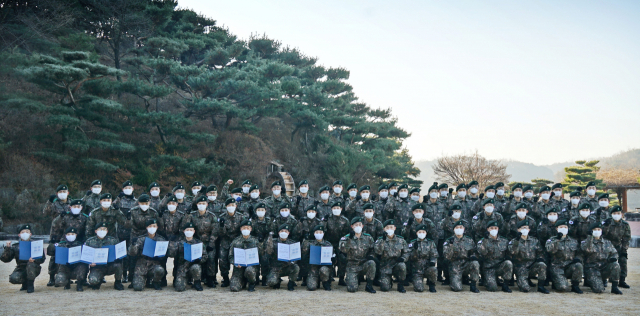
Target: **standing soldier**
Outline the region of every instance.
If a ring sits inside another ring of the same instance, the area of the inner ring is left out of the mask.
[[[137,200],[133,194],[133,185],[131,181],[125,181],[122,185],[122,192],[118,196],[113,203],[113,206],[118,209],[129,219],[131,218],[131,209],[137,205]],[[119,240],[131,240],[131,230],[130,225],[117,226],[117,232]],[[128,271],[133,271],[132,266],[130,261],[131,257],[125,257],[123,260],[123,281],[128,282]]]
[[[90,189],[82,199],[85,206],[83,212],[88,215],[89,215],[92,210],[96,208],[100,207],[100,196],[102,189],[102,184],[101,180],[95,180],[91,183],[91,187]]]
[[[206,254],[206,260],[200,264],[204,268],[203,272],[204,278],[207,286],[211,288],[215,288],[214,279],[215,281],[218,268],[216,255],[217,253],[216,243],[219,233],[219,221],[216,215],[208,211],[209,206],[208,204],[206,195],[201,195],[193,202],[196,203],[197,210],[190,213],[188,217],[182,221],[193,225],[188,225],[194,227],[197,237],[203,244],[204,249],[203,250]],[[183,228],[188,227],[186,223]]]
[[[598,198],[599,207],[595,210],[596,219],[603,221],[611,217],[609,204],[610,204],[609,198],[609,194],[607,193],[602,193]]]
[[[405,227],[404,236],[406,240],[416,239],[418,227],[424,225],[427,227],[428,237],[432,239],[436,239],[440,236],[436,233],[436,229],[442,229],[438,227],[429,219],[424,216],[425,205],[421,203],[416,203],[411,208],[413,214],[413,218],[409,220],[409,224]]]
[[[580,243],[584,240],[591,235],[591,231],[590,226],[595,222],[600,222],[596,217],[591,215],[590,204],[584,203],[578,206],[579,211],[579,215],[572,218],[569,222],[569,234]]]
[[[511,188],[512,192],[509,197],[508,201],[503,210],[503,215],[502,213],[504,219],[510,219],[513,214],[515,216],[516,208],[520,203],[524,203],[523,190],[523,186],[519,183],[515,183]],[[527,209],[533,209],[532,205],[525,203]],[[529,216],[532,216],[532,212],[530,212]]]
[[[131,237],[127,242],[128,245],[132,245],[133,238],[146,234],[146,223],[148,219],[156,219],[158,222],[159,230],[164,232],[164,226],[160,216],[156,210],[150,206],[151,203],[149,195],[142,194],[137,201],[138,205],[134,207],[128,212],[128,225],[131,230]],[[133,278],[137,257],[131,255],[127,260],[123,260],[123,283],[128,282],[128,275]],[[133,288],[133,284],[129,284],[129,288]]]
[[[145,235],[133,238],[133,243],[129,249],[129,255],[138,257],[132,282],[134,291],[142,291],[145,286],[146,280],[150,280],[154,289],[157,290],[162,290],[161,279],[166,275],[160,258],[154,257],[153,258],[142,255],[145,241],[148,238],[155,241],[165,241],[167,240],[157,233],[158,223],[157,219],[148,219],[146,223],[147,230],[147,234]],[[174,279],[178,275],[174,272]],[[175,267],[173,271],[178,270]],[[175,238],[174,241],[178,239],[179,238]]]
[[[348,292],[357,292],[359,288],[359,278],[365,275],[367,284],[364,290],[370,293],[377,293],[373,288],[373,282],[376,272],[376,265],[374,255],[374,241],[370,235],[362,232],[363,227],[362,222],[362,218],[357,217],[351,220],[350,233],[340,239],[339,246],[340,252],[346,256],[346,282]]]
[[[492,185],[487,185],[489,186],[485,187],[484,193],[484,197],[488,199],[494,199],[495,197],[495,187]],[[476,213],[483,209],[483,202],[484,202],[483,198],[483,194],[481,194],[479,199],[474,205],[473,212]]]
[[[174,258],[174,265],[177,265],[177,275],[173,281],[173,285],[176,291],[180,292],[185,291],[188,277],[193,280],[193,288],[199,291],[203,291],[201,281],[203,266],[208,261],[208,253],[205,251],[202,252],[202,257],[191,262],[184,259],[184,244],[195,245],[200,243],[204,244],[208,243],[193,237],[196,232],[196,227],[193,223],[189,222],[182,226],[183,234],[177,241],[170,242],[168,251],[168,255]]]
[[[331,210],[330,193],[330,188],[327,186],[322,186],[319,190],[320,199],[315,202],[317,212],[317,216],[323,219],[327,219],[332,214]]]
[[[356,198],[358,197],[358,189],[356,184],[355,183],[351,183],[347,188],[347,194],[345,198],[345,210],[344,215],[349,218],[349,216],[353,215],[348,212],[347,211],[347,207],[351,204],[356,202]]]
[[[522,221],[527,220],[529,224],[529,236],[536,236],[537,233],[535,229],[537,228],[536,222],[533,218],[528,215],[529,212],[527,203],[520,202],[515,208],[515,215],[512,215],[509,219],[504,225],[504,231],[503,235],[509,240],[514,238],[518,235],[519,231],[518,223]]]
[[[237,205],[235,199],[230,198],[225,201],[226,212],[220,216],[219,222],[220,226],[219,236],[220,240],[220,246],[218,250],[219,267],[223,281],[220,287],[227,287],[230,285],[229,276],[230,263],[229,258],[229,252],[234,250],[230,249],[232,241],[239,236],[240,232],[241,223],[247,218],[237,212],[236,211]],[[211,251],[211,249],[207,249],[207,251]]]
[[[124,290],[121,280],[122,280],[123,271],[122,260],[117,260],[103,265],[99,265],[93,264],[89,265],[90,269],[88,277],[88,282],[93,290],[99,290],[105,276],[108,275],[114,275],[115,279],[114,288],[117,290]],[[99,222],[89,229],[93,232],[94,236],[86,240],[85,245],[94,248],[101,248],[104,246],[116,245],[119,241],[113,234],[109,234],[109,230],[112,225],[106,222]],[[101,195],[101,204],[103,200]]]
[[[409,197],[409,191],[407,185],[403,184],[398,187],[398,198],[391,202],[386,204],[386,210],[387,218],[393,219],[397,222],[399,226],[407,225],[409,220],[413,215],[411,211],[411,208],[415,202],[411,201]]]
[[[359,188],[360,195],[356,197],[356,201],[347,205],[345,212],[349,216],[344,216],[348,218],[359,217],[364,217],[364,210],[363,206],[367,204],[371,204],[371,189],[369,185],[364,185]]]
[[[396,229],[395,220],[389,219],[384,224],[384,229],[387,236],[380,236],[375,243],[374,249],[376,254],[380,257],[380,263],[381,271],[380,276],[381,290],[385,292],[390,290],[393,287],[391,277],[393,273],[398,281],[397,286],[397,291],[401,293],[405,293],[404,284],[407,272],[407,268],[405,263],[409,257],[409,250],[406,242],[402,236],[396,234]]]
[[[624,288],[630,288],[630,286],[625,282],[627,274],[627,270],[628,250],[631,238],[630,226],[628,222],[622,219],[622,210],[620,206],[614,206],[611,210],[611,217],[604,222],[603,227],[603,235],[602,237],[610,241],[613,245],[618,253],[618,260],[620,267],[620,280],[618,286]]]
[[[584,257],[584,273],[589,285],[594,293],[600,293],[604,292],[605,288],[603,281],[608,278],[611,282],[611,293],[620,295],[623,293],[619,290],[618,285],[620,274],[620,266],[618,263],[618,253],[613,245],[609,240],[602,238],[602,223],[596,220],[591,226],[592,235],[582,241],[580,247]]]
[[[522,188],[524,199],[521,201],[528,204],[530,212],[529,215],[531,216],[538,222],[544,218],[546,213],[542,211],[542,213],[538,212],[536,204],[537,204],[537,197],[534,198],[534,194],[533,187],[532,185],[526,185]]]
[[[534,214],[540,217],[547,213],[548,210],[553,208],[556,206],[550,200],[551,193],[551,188],[545,185],[540,188],[539,200],[536,201]],[[565,219],[568,221],[570,218],[569,213],[561,212],[561,209],[557,208],[558,215],[559,219]],[[535,197],[534,200],[535,202]]]
[[[388,186],[389,192],[389,196],[392,198],[397,198],[398,196],[398,183],[396,182],[391,182]]]
[[[65,185],[59,185],[56,190],[57,191],[56,195],[51,195],[48,201],[45,205],[43,211],[44,215],[52,216],[53,219],[51,228],[61,226],[58,222],[63,218],[59,216],[69,212],[70,209],[68,197],[68,187]],[[57,266],[55,263],[55,257],[52,257],[48,265],[48,272],[50,277],[47,286],[55,286],[55,276],[57,272]],[[61,236],[53,236],[51,231],[50,236],[50,240],[59,240]]]
[[[87,274],[87,264],[86,264],[80,262],[72,264],[60,264],[58,267],[58,273],[56,274],[55,285],[57,287],[64,286],[64,289],[70,289],[71,280],[77,280],[77,291],[83,291],[83,286],[86,280]],[[73,227],[68,227],[65,231],[65,238],[58,243],[56,243],[52,253],[55,254],[55,247],[70,248],[84,245],[83,244],[83,240],[78,238],[78,229]]]
[[[291,215],[291,206],[290,202],[286,201],[275,207],[279,210],[272,223],[272,227],[271,231],[275,233],[279,232],[279,227],[284,224],[289,225],[289,234],[291,239],[298,240],[299,235],[298,228],[298,222],[295,216]]]
[[[161,233],[164,238],[169,241],[174,241],[182,235],[181,228],[186,222],[184,221],[190,209],[191,203],[184,203],[184,193],[178,192],[176,195],[172,195],[165,197],[164,201],[165,201],[167,211],[163,212],[161,221],[164,226],[164,230]],[[165,273],[167,273],[166,264],[168,257],[166,256],[157,260],[159,260]],[[167,286],[166,274],[162,277],[161,286]],[[175,277],[177,274],[177,267],[175,264],[171,274]],[[183,203],[178,201],[177,194],[183,194]],[[177,185],[178,189],[181,185]],[[189,208],[185,208],[188,204]]]
[[[313,232],[313,228],[317,226],[322,224],[322,219],[318,217],[315,205],[312,204],[307,207],[306,213],[302,213],[303,217],[300,217],[298,227],[300,238],[300,240],[310,239],[313,240],[313,236],[311,235]]]
[[[41,258],[37,259],[30,258],[27,260],[20,260],[19,252],[20,252],[19,242],[12,245],[11,241],[7,241],[4,251],[0,259],[3,262],[8,263],[15,259],[16,263],[16,267],[9,277],[9,282],[12,284],[21,284],[22,286],[20,290],[27,290],[27,293],[34,293],[34,281],[41,272],[41,265],[46,259],[44,252]],[[21,241],[31,241],[31,225],[27,225],[20,226],[19,235]]]
[[[480,276],[480,268],[477,257],[475,255],[476,245],[472,238],[464,234],[465,228],[463,221],[459,221],[454,224],[454,235],[445,241],[444,246],[444,255],[448,263],[450,279],[450,286],[453,291],[457,292],[462,291],[462,280],[463,276],[469,275],[470,283],[470,291],[474,293],[479,293],[476,284]]]
[[[81,242],[85,241],[86,237],[85,233],[86,229],[86,225],[89,217],[83,211],[83,204],[82,200],[77,199],[70,202],[70,211],[60,214],[53,222],[57,224],[51,226],[51,242],[54,242],[63,239],[67,228],[72,227],[76,229],[76,239]]]
[[[349,220],[340,214],[342,213],[343,202],[337,201],[332,204],[332,215],[326,219],[326,234],[325,238],[330,242],[335,249],[340,249],[339,244],[341,237],[346,235],[349,231]],[[336,261],[333,266],[334,272],[336,267],[338,268],[339,285],[347,285],[344,280],[346,269],[346,258],[344,253],[338,253]]]
[[[126,225],[127,219],[121,211],[113,207],[112,202],[112,195],[109,193],[103,193],[100,197],[100,207],[92,211],[86,225],[86,233],[87,237],[95,236],[95,226],[100,223],[105,223],[108,225],[107,230],[109,236],[115,237],[117,242],[117,229],[116,225],[121,226]]]
[[[568,236],[568,221],[564,219],[556,220],[556,227],[558,232],[557,236],[552,237],[546,241],[546,250],[551,259],[551,276],[553,283],[553,288],[561,292],[569,290],[569,285],[566,278],[571,278],[571,291],[580,294],[584,293],[579,289],[579,284],[582,279],[583,272],[583,268],[579,246],[578,242],[574,239]]]
[[[508,249],[509,253],[513,259],[513,263],[515,267],[515,274],[517,278],[517,284],[521,292],[529,292],[530,288],[529,279],[537,275],[538,280],[537,291],[545,294],[549,294],[548,290],[544,288],[546,277],[547,267],[545,263],[544,250],[537,239],[530,235],[530,227],[534,226],[536,222],[531,222],[527,219],[518,222],[518,234],[509,242]]]
[[[310,205],[315,205],[316,199],[310,196],[309,191],[309,185],[307,180],[303,180],[299,182],[298,187],[299,194],[293,197],[292,199],[294,206],[294,213],[298,218],[302,219],[304,215],[306,215],[307,210]]]
[[[462,218],[462,212],[461,205],[455,202],[452,206],[448,216],[443,219],[436,225],[435,232],[441,232],[443,237],[442,242],[443,246],[444,241],[455,235],[454,230],[456,223],[461,222],[465,228],[465,233],[470,236],[472,236],[473,232],[471,228],[472,227],[470,222]],[[438,274],[444,285],[450,285],[450,281],[448,263],[444,258],[439,255],[438,258],[438,263],[439,267],[436,269],[441,273]],[[432,233],[433,237],[441,235],[439,234]],[[464,281],[466,285],[467,278],[465,275]],[[443,280],[440,274],[444,274],[444,278]]]
[[[255,205],[255,209],[254,216],[251,220],[251,226],[252,235],[257,238],[258,242],[262,244],[264,240],[268,237],[271,230],[271,225],[273,221],[271,217],[269,217],[266,210],[266,206],[264,202],[261,202]],[[269,263],[268,256],[264,255],[264,251],[260,251],[259,256],[260,266],[259,264],[262,286],[266,286],[267,278],[269,271]],[[258,279],[255,280],[259,281]]]
[[[333,182],[332,189],[333,194],[331,194],[330,199],[330,203],[332,204],[335,202],[340,202],[343,204],[342,205],[346,206],[346,202],[345,199],[342,194],[343,187],[343,183],[341,180],[337,180]]]
[[[261,202],[260,195],[260,191],[258,185],[254,183],[250,188],[249,196],[247,200],[243,200],[238,207],[240,212],[246,216],[253,217],[252,211],[254,213],[255,205]]]
[[[272,195],[264,199],[264,201],[272,217],[275,218],[279,216],[279,206],[284,203],[289,201],[286,196],[287,195],[282,194],[282,185],[280,181],[274,181],[271,186]]]
[[[581,204],[581,192],[582,188],[578,186],[577,190],[570,193],[570,204],[569,202],[567,212],[568,210],[571,218],[572,218],[579,215],[579,207]]]
[[[378,187],[378,198],[373,201],[375,213],[375,218],[381,221],[386,220],[384,213],[385,207],[389,200],[390,202],[389,195],[389,187],[385,184],[383,184]]]
[[[233,292],[239,292],[243,287],[244,282],[248,282],[248,292],[255,292],[255,285],[257,282],[258,266],[250,266],[244,267],[234,264],[234,248],[243,249],[260,248],[260,244],[257,238],[252,235],[252,222],[248,219],[243,219],[240,223],[240,229],[241,235],[237,237],[231,242],[228,254],[228,262],[234,265],[232,275],[230,282],[230,290]],[[264,203],[260,202],[261,206],[257,209],[265,209]]]
[[[479,241],[484,237],[487,231],[487,224],[490,222],[496,222],[498,228],[502,228],[504,222],[502,216],[498,213],[494,211],[494,200],[490,198],[483,199],[482,206],[485,210],[481,211],[474,216],[472,224],[474,231],[474,239]]]
[[[564,208],[567,212],[570,208],[570,202],[563,198],[563,187],[561,183],[555,183],[551,188],[553,195],[551,201],[559,210],[563,210]],[[570,217],[570,213],[565,216]]]
[[[207,211],[213,214],[218,217],[224,212],[224,201],[218,200],[218,195],[217,186],[211,185],[206,188],[205,193],[207,200],[208,204]]]
[[[496,191],[496,195],[494,199],[494,203],[495,211],[501,214],[506,214],[505,208],[508,202],[508,200],[505,196],[505,184],[502,182],[497,182],[494,186]],[[510,214],[509,217],[502,217],[506,219],[510,218]]]
[[[193,195],[189,196],[186,197],[186,199],[189,203],[193,203],[199,196],[203,195],[201,192],[203,187],[202,183],[198,181],[194,181],[191,186],[191,191]]]
[[[439,198],[438,196],[439,201],[443,203],[448,207],[449,205],[450,200],[448,184],[444,183],[443,183],[438,186]],[[451,189],[452,193],[453,189]]]
[[[326,247],[332,247],[331,243],[324,239],[324,234],[325,228],[323,224],[319,224],[312,228],[313,234],[313,238],[310,238],[304,241],[301,248],[302,256],[301,264],[306,272],[304,276],[307,288],[310,291],[315,291],[318,287],[318,282],[321,282],[323,287],[327,291],[331,291],[331,270],[330,266],[322,265],[313,265],[309,263],[311,246]],[[335,257],[335,248],[333,254]]]
[[[362,206],[364,211],[363,213],[364,217],[363,222],[363,232],[368,234],[372,236],[375,240],[384,234],[384,229],[382,222],[377,218],[375,218],[375,207],[372,203],[368,203]]]
[[[161,217],[162,215],[160,212],[161,208],[162,200],[160,197],[160,185],[156,182],[154,182],[150,184],[148,188],[150,197],[150,207],[158,212],[158,213]]]
[[[479,184],[476,180],[472,180],[466,186],[469,194],[467,197],[471,206],[468,212],[469,214],[467,221],[470,221],[472,216],[474,216],[476,212],[474,208],[476,202],[481,199],[479,192]]]
[[[417,238],[409,242],[408,248],[410,252],[409,261],[411,264],[412,278],[414,290],[417,292],[423,292],[424,288],[423,280],[426,274],[427,279],[427,283],[430,292],[434,293],[436,292],[435,285],[437,278],[437,270],[436,265],[438,256],[437,247],[434,241],[428,238],[427,239],[429,229],[425,224],[421,224],[416,227],[416,234]]]
[[[173,205],[175,205],[177,210],[183,214],[189,214],[191,210],[191,203],[185,199],[185,189],[183,185],[178,181],[172,190],[172,194],[167,194],[163,200],[161,208],[161,212],[164,217],[164,209],[166,208],[170,210],[167,205],[170,203],[171,197],[175,197],[175,200],[172,201]],[[177,226],[177,230],[179,230],[181,226]]]
[[[448,213],[446,201],[439,198],[439,190],[438,183],[435,181],[429,189],[429,195],[423,197],[423,203],[426,207],[424,216],[434,223],[441,223]],[[444,233],[442,229],[437,227],[435,232],[437,233],[432,236],[438,248],[438,266],[437,264],[438,273],[437,277],[440,282],[444,281],[442,275],[447,273],[442,269],[445,267],[443,250],[444,240]]]
[[[267,279],[267,285],[275,289],[279,289],[281,282],[281,275],[287,275],[289,280],[286,288],[290,291],[294,290],[296,285],[295,280],[297,279],[300,269],[296,261],[288,262],[278,260],[278,248],[280,244],[286,244],[288,245],[297,243],[297,241],[289,238],[291,230],[290,225],[285,223],[278,227],[278,238],[275,242],[271,233],[264,246],[266,254],[270,256],[271,265],[271,269]]]
[[[587,183],[585,187],[587,195],[583,197],[581,203],[585,202],[591,204],[591,210],[595,210],[599,207],[599,203],[598,199],[596,195],[597,189],[595,181],[591,181]]]
[[[477,251],[482,261],[482,269],[485,280],[485,285],[488,291],[492,292],[497,291],[497,277],[501,276],[503,280],[502,287],[503,292],[511,293],[512,292],[508,286],[508,281],[511,280],[513,273],[513,264],[508,258],[508,240],[498,234],[499,230],[499,223],[496,221],[492,221],[487,224],[486,229],[489,236],[480,240],[477,245]]]
[[[456,204],[460,205],[463,215],[463,219],[470,221],[472,217],[476,213],[473,213],[473,204],[476,202],[467,196],[467,185],[461,182],[456,188],[456,197],[452,201],[451,206]]]
[[[556,223],[558,220],[558,211],[555,207],[547,210],[547,213],[546,213],[538,226],[537,233],[537,238],[541,241],[541,245],[544,245],[548,239],[558,234],[556,227]]]

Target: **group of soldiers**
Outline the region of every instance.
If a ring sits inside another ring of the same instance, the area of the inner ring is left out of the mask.
[[[374,285],[387,292],[395,286],[403,294],[410,285],[417,293],[425,290],[424,278],[430,292],[436,292],[436,281],[460,292],[465,284],[476,294],[482,285],[489,291],[511,292],[514,285],[522,292],[536,291],[547,294],[550,281],[557,292],[570,291],[581,294],[580,284],[599,294],[611,283],[611,293],[622,294],[619,288],[627,288],[627,252],[630,240],[630,229],[619,206],[610,206],[608,193],[597,195],[595,182],[570,193],[570,200],[564,199],[562,183],[541,187],[535,195],[533,186],[516,184],[507,189],[504,183],[488,184],[481,194],[478,181],[456,185],[455,191],[446,184],[433,183],[423,197],[420,189],[393,182],[380,185],[375,194],[369,185],[344,185],[339,180],[318,189],[313,197],[308,182],[300,181],[295,197],[284,194],[282,182],[272,182],[268,195],[248,180],[230,191],[233,180],[228,180],[220,191],[216,185],[205,186],[198,182],[191,183],[189,196],[185,186],[179,183],[168,193],[161,195],[159,183],[148,185],[148,191],[136,197],[131,180],[122,184],[122,191],[115,197],[102,191],[102,182],[96,179],[82,199],[70,200],[68,186],[60,185],[45,205],[43,212],[53,217],[49,248],[49,285],[69,289],[73,279],[79,292],[88,284],[94,291],[99,289],[106,275],[115,275],[114,289],[124,290],[123,282],[138,292],[148,287],[160,290],[167,285],[167,257],[173,257],[173,286],[176,291],[184,291],[188,285],[200,292],[203,284],[215,289],[218,271],[222,277],[221,287],[230,287],[230,291],[253,290],[258,285],[280,288],[284,276],[288,277],[287,289],[293,291],[299,281],[310,290],[323,289],[329,291],[336,280],[350,292],[358,292],[361,282],[366,282],[365,291],[375,293]],[[55,247],[75,247],[83,244],[92,247],[114,245],[127,240],[128,254],[125,258],[103,265],[79,263],[62,265],[54,263]],[[15,258],[17,267],[10,277],[10,283],[23,285],[21,290],[34,291],[33,281],[39,274],[44,258],[19,260],[19,244],[9,242],[0,260],[8,262]],[[147,238],[157,241],[169,241],[167,256],[153,258],[141,255]],[[330,266],[309,264],[311,246],[332,247],[333,252]],[[247,266],[234,263],[234,248],[243,249],[258,248],[259,264]],[[301,261],[278,261],[278,246],[299,243],[301,247]],[[184,260],[185,244],[203,244],[202,258],[194,261]],[[30,241],[32,227],[25,225],[20,230],[20,240]]]

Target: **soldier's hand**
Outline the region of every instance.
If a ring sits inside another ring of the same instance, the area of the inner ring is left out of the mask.
[[[518,232],[516,239],[520,239],[522,237],[522,233],[520,232]]]
[[[625,252],[620,252],[620,257],[628,258],[628,254],[625,250]]]
[[[363,198],[359,195],[357,195],[355,199],[357,201],[361,200]]]
[[[53,203],[56,197],[56,195],[50,195],[49,199],[47,200],[51,203]]]
[[[230,185],[234,183],[234,181],[230,179],[229,180],[228,179],[226,183]]]
[[[130,210],[129,210],[125,213],[127,220],[131,220],[132,214]]]
[[[89,265],[91,267],[95,267],[96,265],[97,264],[93,263]]]
[[[262,237],[258,237],[258,240],[261,244],[264,240],[264,238]]]
[[[431,267],[435,267],[436,266],[436,262],[429,262],[429,266]]]
[[[559,239],[561,239],[564,235],[563,234],[559,232],[556,237]]]
[[[539,199],[540,198],[536,196],[536,197],[533,198],[533,201],[537,203]]]
[[[480,199],[483,199],[484,195],[484,193],[481,193],[479,196]]]
[[[449,188],[448,193],[449,191],[449,195],[451,195],[454,189],[453,188]]]
[[[509,200],[513,200],[514,199],[514,195],[512,193],[509,197]]]
[[[423,198],[423,202],[424,202],[428,201],[430,197],[428,196],[430,195],[424,195]]]
[[[87,196],[91,195],[92,191],[90,190],[88,190],[85,195]]]
[[[120,192],[118,195],[119,199],[120,198],[125,196],[124,192]]]
[[[548,218],[543,218],[542,221],[542,223],[546,223],[545,224],[550,222]]]
[[[372,201],[376,200],[378,196],[375,194],[371,194],[370,196],[370,200]]]
[[[614,257],[610,258],[608,260],[610,263],[614,263],[618,261],[618,259]]]
[[[399,257],[395,260],[399,263],[405,262],[405,259],[403,257]]]
[[[355,239],[356,238],[356,234],[354,230],[352,229],[351,228],[349,235],[351,239]]]
[[[579,263],[583,262],[578,258],[574,258],[571,263],[572,264]]]

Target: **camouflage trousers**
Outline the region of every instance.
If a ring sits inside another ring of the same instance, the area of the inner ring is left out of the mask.
[[[122,280],[123,267],[121,262],[112,262],[114,263],[109,263],[105,265],[98,265],[91,267],[89,272],[88,281],[90,285],[97,285],[101,283],[104,276],[109,275],[114,275],[115,280]]]
[[[24,267],[16,267],[13,272],[9,277],[9,282],[12,284],[22,284],[27,281],[33,281],[40,274],[41,270],[41,266],[33,262],[28,262],[25,269]]]
[[[620,277],[625,278],[627,277],[627,264],[628,260],[627,258],[622,256],[621,253],[622,255],[621,247],[615,247],[616,250],[619,256],[618,261],[618,262],[620,266]]]
[[[513,265],[510,260],[506,260],[497,264],[490,268],[483,268],[483,274],[485,278],[485,286],[488,291],[493,292],[498,290],[497,277],[501,276],[504,281],[511,280],[513,273]]]
[[[77,264],[65,265],[59,265],[58,272],[55,276],[55,286],[57,287],[66,286],[69,280],[77,280],[82,282],[86,280],[88,269],[88,265],[83,263],[75,263]]]
[[[270,270],[270,259],[268,255],[264,254],[259,256],[260,258],[259,257],[260,266],[259,264],[260,270],[260,274],[262,278],[266,280]]]
[[[604,292],[605,288],[603,282],[603,280],[608,278],[611,282],[618,282],[620,277],[620,265],[616,262],[612,263],[609,262],[605,263],[600,263],[595,265],[591,265],[585,268],[584,272],[586,280],[594,293],[600,293]]]
[[[195,281],[201,280],[202,274],[202,267],[200,263],[183,262],[177,269],[177,275],[174,280],[174,289],[178,292],[185,291],[188,277]]]
[[[345,281],[347,285],[347,290],[350,292],[357,292],[359,288],[358,280],[360,276],[365,276],[367,281],[375,279],[376,269],[376,263],[372,260],[368,260],[360,264],[353,262],[347,263],[346,270],[346,274]]]
[[[535,262],[531,263],[515,264],[515,273],[517,280],[517,284],[521,292],[529,292],[531,288],[528,282],[528,278],[537,276],[538,281],[538,285],[542,285],[546,279],[547,273],[547,267],[545,263],[541,262]]]
[[[205,272],[207,276],[211,276],[213,279],[216,276],[218,269],[217,251],[215,250],[211,250],[213,251],[207,251],[207,260],[205,264],[206,269],[204,269],[204,273]]]
[[[283,267],[272,267],[269,274],[267,278],[267,286],[274,286],[280,283],[280,279],[281,275],[288,276],[289,281],[296,281],[300,270],[299,266],[295,263],[292,263],[281,266]]]
[[[143,257],[139,257],[137,261],[132,283],[135,291],[141,291],[144,289],[147,278],[152,279],[153,282],[160,282],[165,275],[165,270],[162,266],[160,261],[150,260]]]
[[[562,292],[571,290],[571,285],[568,281],[568,278],[575,282],[580,282],[582,279],[583,271],[583,267],[582,263],[576,263],[572,264],[551,264],[551,276],[554,288],[558,291]]]
[[[49,256],[48,270],[48,274],[52,276],[55,276],[58,272],[58,264],[55,263],[55,256]]]
[[[403,281],[406,279],[407,269],[405,262],[400,262],[391,265],[387,264],[382,268],[380,276],[380,289],[385,292],[390,290],[393,286],[391,276],[394,275],[398,281]]]
[[[227,276],[228,278],[231,263],[230,263],[229,259],[230,243],[229,245],[228,242],[226,247],[222,245],[219,247],[218,251],[219,265],[219,269],[222,276]]]
[[[254,283],[256,282],[259,266],[255,264],[254,266],[242,267],[238,267],[234,266],[232,274],[230,281],[230,290],[233,292],[238,292],[245,286],[246,282],[250,283]]]
[[[426,274],[427,281],[434,284],[437,280],[437,267],[433,266],[429,266],[429,261],[421,260],[423,261],[416,261],[412,262],[412,279],[414,290],[417,292],[424,292],[424,285],[423,280]]]
[[[444,239],[438,239],[437,242],[437,250],[438,254],[437,263],[437,275],[438,277],[444,275],[444,277],[448,279],[449,278],[448,271],[447,266],[448,268],[448,263],[444,256],[443,249],[444,251]]]
[[[336,255],[336,259],[338,259],[333,262],[332,270],[332,274],[336,275],[340,278],[344,278],[346,273],[346,268],[347,264],[346,260],[346,256],[338,251]],[[333,249],[339,249],[339,242],[334,242],[336,243],[331,242]],[[335,274],[336,269],[337,267],[337,274]]]
[[[462,277],[468,275],[471,282],[477,282],[480,277],[480,266],[478,261],[457,261],[453,262],[449,262],[448,266],[449,268],[450,282],[450,286],[452,290],[457,292],[462,290]]]
[[[307,290],[313,291],[317,289],[319,284],[318,282],[326,282],[330,280],[331,274],[331,270],[330,266],[326,265],[307,265],[306,269],[307,271],[306,278],[307,276]]]

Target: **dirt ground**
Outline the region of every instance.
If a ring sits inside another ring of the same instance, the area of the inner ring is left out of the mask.
[[[288,292],[285,287],[279,290],[258,286],[253,293],[244,292],[232,293],[227,288],[206,289],[200,293],[192,289],[179,293],[170,286],[160,291],[145,289],[142,293],[128,289],[119,292],[113,289],[113,276],[107,277],[107,283],[98,291],[87,289],[83,292],[76,292],[73,284],[71,290],[46,286],[48,278],[46,271],[47,263],[43,264],[43,272],[36,280],[35,293],[29,294],[19,291],[20,286],[8,284],[8,278],[16,263],[0,264],[0,315],[95,314],[110,315],[142,313],[147,314],[172,315],[180,313],[189,314],[277,315],[340,314],[389,315],[416,314],[494,315],[498,314],[523,315],[575,314],[579,315],[608,314],[638,315],[640,307],[640,249],[629,249],[629,274],[627,282],[631,285],[631,289],[622,289],[625,295],[595,294],[583,287],[584,295],[552,292],[549,296],[538,293],[522,293],[513,288],[514,292],[510,294],[499,292],[490,293],[481,288],[479,294],[470,293],[467,286],[464,292],[455,293],[447,286],[437,285],[437,293],[415,293],[412,286],[407,288],[407,294],[402,294],[395,291],[384,293],[380,291],[375,294],[365,293],[363,284],[359,293],[347,293],[346,287],[334,285],[333,292],[321,290],[310,292],[300,286],[293,292]]]

